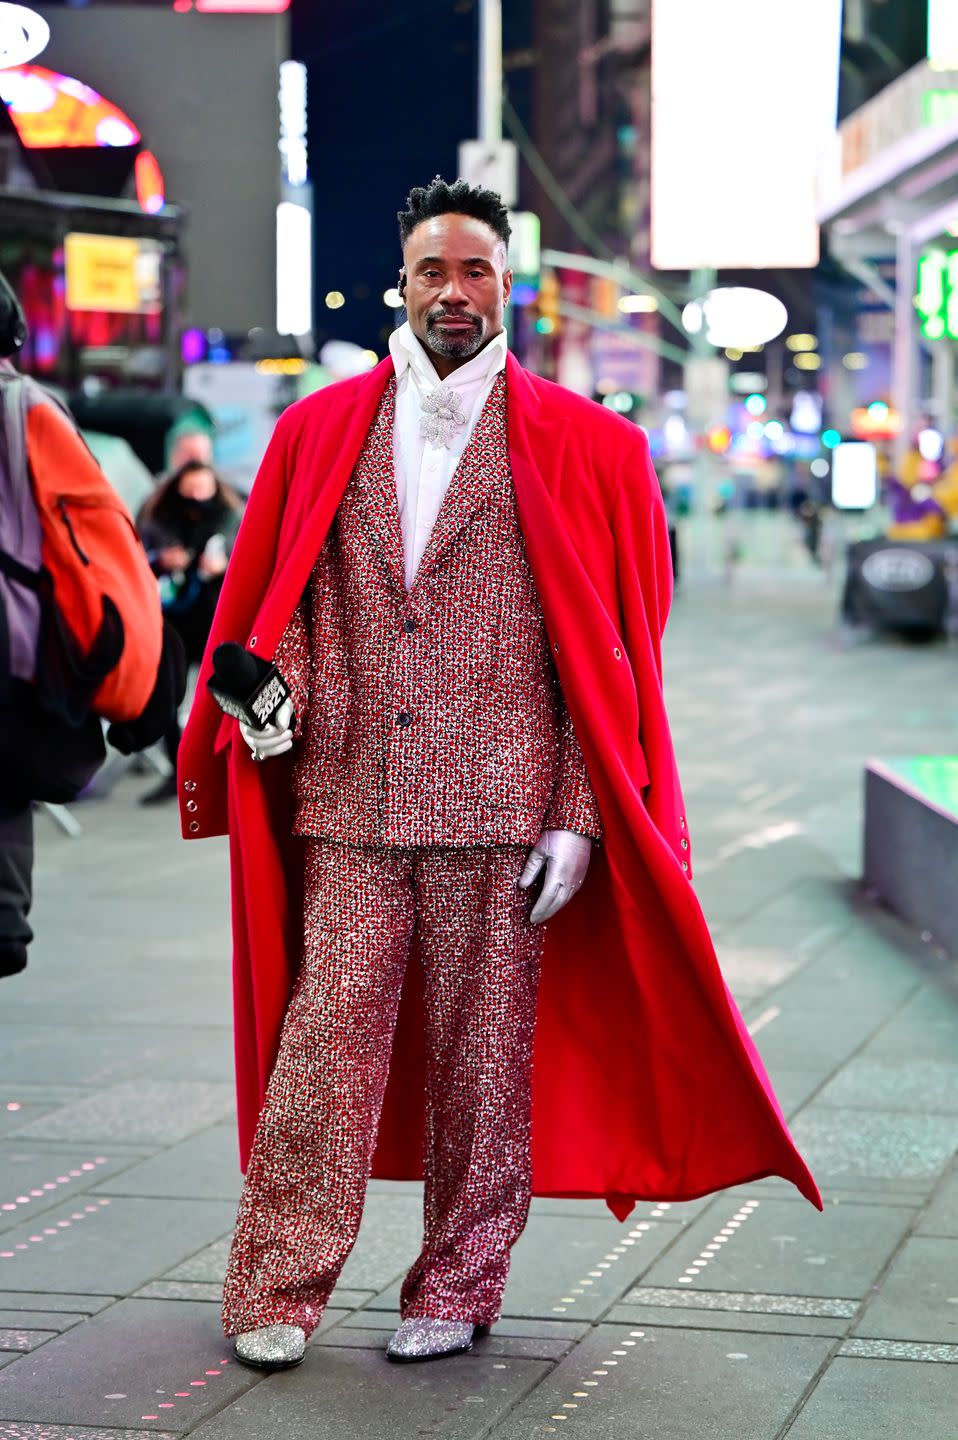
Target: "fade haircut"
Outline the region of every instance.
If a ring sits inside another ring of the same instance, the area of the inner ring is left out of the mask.
[[[427,186],[413,187],[407,198],[407,209],[397,213],[402,247],[413,231],[422,221],[449,213],[463,214],[479,220],[488,225],[508,249],[511,232],[507,209],[497,192],[484,188],[471,186],[460,177],[450,184],[437,175]]]

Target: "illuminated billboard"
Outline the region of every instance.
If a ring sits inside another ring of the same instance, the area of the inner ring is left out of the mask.
[[[0,98],[6,105],[21,142],[26,148],[51,149],[67,147],[123,147],[138,145],[140,132],[123,111],[95,90],[76,79],[35,65],[21,65],[0,71]]]
[[[65,238],[66,307],[72,311],[91,311],[115,314],[158,314],[162,308],[161,268],[162,249],[158,241],[70,231]]]
[[[836,125],[841,0],[652,0],[651,261],[657,269],[813,267],[819,260],[819,239],[815,213],[817,158]]]

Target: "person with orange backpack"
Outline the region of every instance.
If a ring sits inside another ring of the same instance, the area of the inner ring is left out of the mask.
[[[69,415],[43,388],[17,371],[11,360],[26,339],[26,321],[14,292],[0,274],[0,976],[23,970],[32,934],[28,920],[32,894],[32,802],[75,800],[105,758],[102,721],[110,722],[106,738],[125,754],[156,742],[167,730],[185,691],[185,663],[179,638],[163,621],[157,584],[129,513],[104,476]]]

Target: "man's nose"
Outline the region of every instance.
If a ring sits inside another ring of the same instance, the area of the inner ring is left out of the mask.
[[[467,298],[461,282],[457,278],[449,276],[446,281],[439,295],[440,302],[446,305],[462,305],[466,303]]]

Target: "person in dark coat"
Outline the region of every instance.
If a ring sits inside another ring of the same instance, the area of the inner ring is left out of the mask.
[[[201,663],[229,557],[239,529],[244,506],[241,496],[217,476],[211,465],[200,459],[189,459],[144,503],[137,524],[151,564],[160,581],[164,616],[182,638],[188,666]],[[164,741],[173,772],[141,797],[141,804],[151,805],[176,798],[175,770],[181,732],[178,719],[173,720]]]

